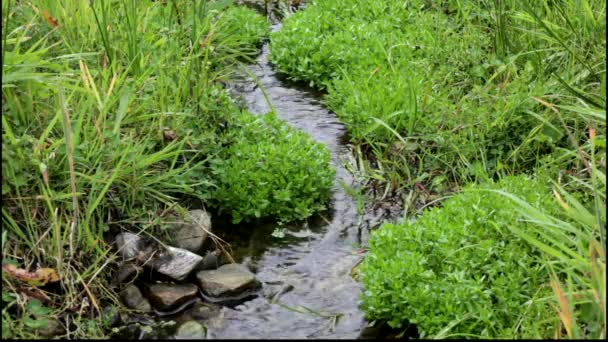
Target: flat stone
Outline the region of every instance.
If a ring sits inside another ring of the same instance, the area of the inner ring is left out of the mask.
[[[194,298],[198,295],[198,287],[193,284],[180,284],[159,283],[148,286],[148,298],[154,306],[160,310],[167,310],[185,303]]]
[[[199,252],[208,236],[208,232],[211,232],[211,219],[209,214],[205,210],[196,209],[188,212],[188,218],[186,222],[175,224],[173,228],[174,239],[174,243],[176,247],[188,250],[195,253]]]
[[[128,232],[122,232],[116,236],[116,241],[117,247],[120,253],[124,259],[131,259],[137,256],[144,246],[143,238],[139,235]]]
[[[188,321],[182,324],[181,324],[177,331],[175,335],[175,339],[206,339],[206,329],[201,323],[194,321]]]
[[[204,293],[212,297],[229,296],[235,296],[245,291],[255,289],[261,286],[260,282],[256,279],[254,274],[245,266],[238,264],[228,264],[220,267],[216,270],[207,270],[199,271],[196,276]]]
[[[147,313],[152,312],[152,308],[150,304],[146,298],[145,299],[138,287],[130,283],[121,293],[121,298],[127,307]]]
[[[166,250],[151,263],[152,267],[158,272],[177,280],[182,280],[187,277],[189,273],[199,265],[203,258],[200,256],[184,249],[168,246]]]

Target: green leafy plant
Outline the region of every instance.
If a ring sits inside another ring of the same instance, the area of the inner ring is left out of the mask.
[[[568,145],[568,137],[555,127],[561,125],[553,111],[542,103],[548,101],[556,105],[575,106],[580,100],[595,108],[604,109],[605,73],[605,22],[605,4],[601,1],[583,1],[584,11],[576,10],[577,2],[567,1],[559,6],[552,6],[550,0],[532,3],[516,0],[498,2],[480,1],[407,2],[326,0],[315,2],[305,10],[286,19],[281,31],[271,34],[271,58],[279,70],[290,77],[327,90],[327,103],[346,124],[352,141],[367,147],[368,154],[383,166],[384,182],[402,189],[424,180],[433,190],[441,190],[447,184],[461,184],[518,172],[538,166],[542,157]],[[575,113],[566,111],[563,120],[577,128],[584,124]],[[434,182],[430,175],[442,177],[443,182]]]
[[[551,297],[549,269],[537,260],[538,252],[509,230],[514,227],[521,231],[529,231],[532,224],[521,219],[509,202],[497,194],[479,191],[478,185],[446,200],[442,206],[425,211],[413,222],[407,221],[402,224],[386,224],[372,234],[369,253],[362,264],[364,291],[363,306],[369,318],[386,320],[393,327],[406,328],[410,323],[416,326],[421,338],[432,337],[540,338],[550,336],[557,320],[546,299]],[[542,208],[547,212],[557,212],[557,204],[553,201],[545,181],[519,176],[505,178],[494,184],[487,184],[482,188],[501,189],[520,196],[537,208]]]
[[[212,195],[220,208],[226,209],[231,213],[234,222],[259,218],[270,218],[283,222],[305,219],[317,211],[325,208],[324,203],[328,200],[335,172],[329,165],[330,155],[326,147],[313,141],[306,133],[297,131],[278,119],[273,112],[260,117],[244,112],[240,117],[242,128],[237,131],[234,144],[229,147],[221,158],[214,160],[212,168],[216,178],[217,188]]]

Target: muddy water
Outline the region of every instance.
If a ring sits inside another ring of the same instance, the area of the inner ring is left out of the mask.
[[[350,148],[344,141],[345,128],[335,116],[322,105],[320,95],[288,83],[276,75],[268,61],[269,49],[266,44],[255,65],[250,66],[250,70],[257,76],[259,84],[246,76],[230,85],[233,94],[242,98],[250,112],[257,115],[265,115],[270,109],[261,87],[265,90],[279,117],[295,128],[305,131],[315,140],[327,146],[332,155],[331,164],[337,171],[329,210],[306,223],[287,227],[284,238],[273,237],[271,233],[277,227],[270,225],[255,227],[243,227],[251,234],[235,234],[228,241],[234,250],[236,261],[248,265],[264,285],[262,295],[233,308],[223,307],[221,322],[208,328],[208,338],[358,338],[366,324],[363,313],[359,308],[361,285],[351,278],[351,271],[361,260],[360,246],[366,245],[370,227],[385,219],[383,211],[374,213],[358,213],[356,201],[343,189],[342,182],[355,188],[354,179],[344,166],[350,154]],[[279,29],[280,25],[274,25],[273,30]]]

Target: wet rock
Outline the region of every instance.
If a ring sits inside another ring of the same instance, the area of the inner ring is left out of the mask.
[[[176,247],[188,250],[195,253],[200,251],[211,229],[211,221],[210,216],[205,210],[196,209],[188,212],[188,217],[187,222],[176,224],[173,229],[174,235],[174,243]]]
[[[194,321],[188,321],[180,325],[176,332],[175,339],[202,339],[206,338],[206,329],[201,323]]]
[[[207,270],[199,271],[196,275],[200,285],[204,293],[212,297],[235,296],[247,291],[256,289],[261,286],[260,282],[256,279],[254,274],[248,270],[245,266],[237,264],[228,264],[222,266],[216,270]]]
[[[204,256],[202,261],[197,270],[208,270],[217,269],[220,265],[220,261],[219,256],[221,255],[221,251],[217,250],[215,251],[209,252]]]
[[[144,298],[141,292],[137,286],[130,284],[121,292],[121,298],[127,307],[132,309],[137,310],[148,313],[148,312],[152,312],[152,308],[150,304],[146,298]]]
[[[162,310],[167,310],[178,306],[185,303],[194,298],[198,295],[198,289],[196,285],[192,284],[178,284],[159,283],[148,286],[148,298],[157,309]]]
[[[182,280],[187,277],[189,273],[197,267],[202,260],[202,257],[187,250],[168,246],[165,252],[160,255],[151,263],[153,269],[160,273],[170,277],[176,280]]]
[[[208,320],[220,315],[220,306],[208,303],[200,302],[194,305],[188,312],[189,316],[197,320]]]
[[[121,265],[117,273],[116,279],[120,285],[126,283],[133,281],[137,276],[143,272],[143,268],[139,266],[129,263]]]
[[[128,232],[122,232],[116,236],[116,241],[117,247],[121,254],[124,259],[130,259],[134,258],[139,255],[140,251],[144,248],[144,241],[142,237],[136,234]]]

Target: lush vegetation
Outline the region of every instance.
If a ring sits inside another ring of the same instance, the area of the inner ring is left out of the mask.
[[[285,21],[282,30],[271,35],[271,58],[279,70],[292,78],[326,90],[326,102],[347,125],[351,139],[370,160],[361,167],[376,184],[403,194],[413,187],[439,193],[463,186],[466,190],[416,218],[404,217],[405,224],[386,224],[371,236],[369,253],[363,265],[364,304],[369,319],[387,321],[393,327],[404,329],[414,323],[421,337],[535,337],[604,338],[606,334],[605,258],[606,88],[606,2],[597,0],[569,1],[443,1],[317,0]]]
[[[117,256],[107,240],[120,228],[145,231],[161,238],[163,222],[195,198],[210,206],[217,205],[239,218],[263,217],[282,220],[307,217],[327,199],[327,188],[333,179],[326,152],[300,133],[293,133],[285,124],[269,119],[267,128],[240,110],[222,87],[239,63],[251,61],[269,30],[268,20],[249,9],[233,6],[231,1],[24,1],[2,0],[2,222],[3,289],[2,338],[43,337],[45,328],[55,324],[56,317],[70,338],[105,337],[105,323],[99,319],[102,308],[118,303],[109,281]],[[315,177],[291,188],[294,194],[280,193],[281,182],[271,182],[253,196],[272,194],[267,203],[234,201],[247,182],[280,177],[294,181],[305,180],[310,165],[290,164],[301,156],[304,161],[314,157]],[[264,170],[257,167],[260,156],[247,149],[253,138],[268,155],[273,168]],[[245,177],[235,172],[235,168],[248,171]],[[311,149],[305,153],[298,149],[304,145]],[[296,206],[286,199],[291,195]]]
[[[604,104],[601,94],[605,92],[605,4],[601,1],[584,1],[585,11],[578,10],[578,2],[570,1],[558,6],[550,2],[504,1],[497,5],[492,1],[395,2],[387,1],[327,1],[318,1],[286,20],[281,30],[272,35],[271,57],[279,69],[295,80],[303,80],[328,90],[327,103],[346,124],[354,141],[366,145],[383,167],[384,178],[398,189],[422,181],[438,190],[445,188],[447,182],[461,183],[529,169],[537,165],[543,157],[571,144],[561,128],[562,122],[579,129],[573,132],[579,142],[585,122],[576,112],[591,112],[601,115]]]
[[[546,299],[551,290],[546,284],[550,270],[540,262],[535,248],[514,234],[511,229],[528,232],[533,231],[533,223],[524,221],[507,198],[493,192],[485,192],[473,187],[443,202],[442,206],[425,211],[415,222],[406,221],[402,224],[385,224],[375,235],[370,244],[370,252],[362,270],[365,287],[364,308],[373,317],[389,320],[394,327],[404,322],[416,325],[421,338],[438,335],[445,329],[450,335],[458,333],[462,336],[531,338],[541,338],[552,334],[557,318]],[[556,213],[559,207],[553,199],[547,183],[521,176],[506,178],[495,184],[489,185],[483,189],[500,189],[519,197],[545,212]]]
[[[254,117],[246,113],[241,118],[245,125],[239,131],[237,141],[225,151],[226,156],[222,156],[213,163],[214,172],[217,176],[217,188],[212,196],[219,200],[220,207],[229,209],[235,222],[245,218],[274,217],[281,221],[299,220],[307,218],[316,211],[324,209],[323,202],[327,199],[333,182],[335,171],[327,167],[330,160],[330,153],[323,145],[316,143],[306,134],[288,126],[271,112],[262,117]]]

